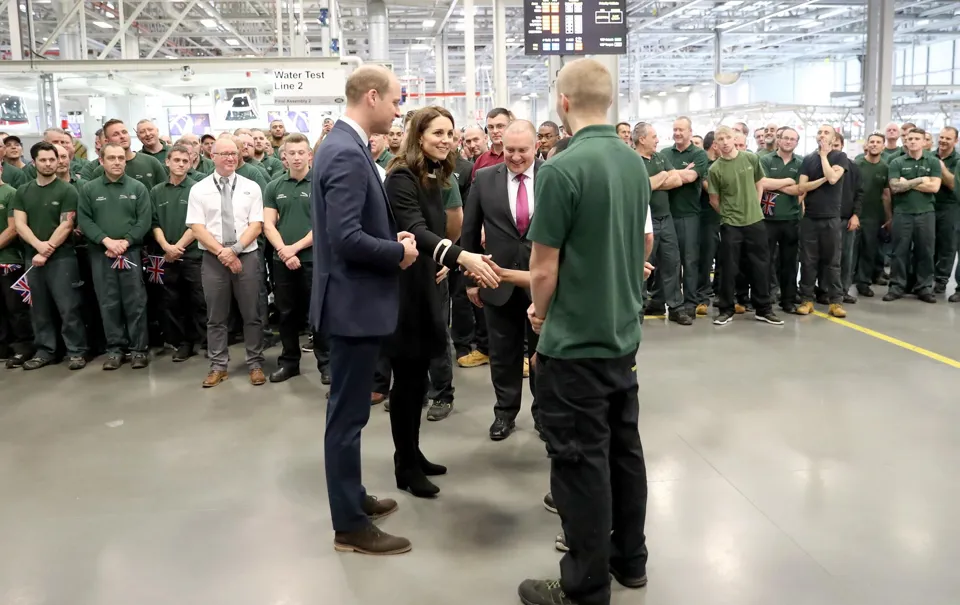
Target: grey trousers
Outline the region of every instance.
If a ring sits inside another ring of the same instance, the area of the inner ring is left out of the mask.
[[[653,217],[652,221],[654,232],[654,244],[650,256],[651,262],[656,269],[650,279],[650,304],[657,305],[665,305],[672,310],[680,310],[683,303],[680,288],[680,252],[673,218],[668,215],[660,218]]]
[[[915,262],[916,279],[913,291],[917,294],[932,293],[934,280],[935,212],[927,212],[920,214],[894,213],[892,226],[894,251],[891,263],[891,270],[889,292],[901,295],[905,294],[911,262]]]
[[[690,312],[694,311],[698,303],[698,296],[700,249],[700,215],[673,218],[675,231],[677,236],[679,253],[682,272],[682,284],[683,306]]]
[[[848,295],[851,287],[854,282],[855,273],[858,261],[858,256],[859,248],[858,243],[862,229],[851,231],[847,229],[847,221],[850,219],[841,219],[842,238],[841,243],[841,287],[844,295]]]
[[[208,312],[207,325],[208,350],[212,370],[226,371],[229,363],[228,338],[228,321],[232,298],[236,299],[243,323],[243,330],[247,365],[250,370],[262,368],[264,341],[262,316],[259,309],[262,265],[259,255],[255,252],[241,254],[242,271],[235,275],[211,253],[205,252],[203,257],[201,276]]]
[[[441,295],[441,301],[444,325],[447,326],[446,334],[447,346],[444,353],[435,357],[430,361],[429,370],[429,377],[430,383],[427,394],[428,399],[452,404],[454,398],[453,375],[453,361],[454,349],[450,327],[450,296],[449,291],[450,281],[449,277],[437,285]]]

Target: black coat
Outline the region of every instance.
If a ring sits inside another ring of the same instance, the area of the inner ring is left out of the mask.
[[[446,216],[441,189],[436,179],[431,179],[427,187],[422,186],[418,177],[407,168],[396,168],[389,173],[384,184],[399,231],[408,231],[415,235],[419,255],[414,264],[401,272],[399,317],[396,332],[384,343],[384,352],[389,357],[413,357],[430,359],[444,352],[447,342],[441,295],[435,278],[440,267],[433,259],[433,254],[441,240],[446,238]],[[443,258],[443,264],[452,270],[458,268],[457,259],[463,249],[453,244]]]

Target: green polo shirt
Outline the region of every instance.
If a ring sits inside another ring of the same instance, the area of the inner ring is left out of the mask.
[[[443,195],[444,209],[447,210],[461,208],[463,204],[459,189],[459,184],[455,176],[451,175],[448,180],[447,184],[442,191]]]
[[[738,227],[744,227],[762,221],[763,217],[755,185],[764,175],[758,157],[751,152],[740,151],[735,158],[729,160],[719,157],[710,169],[708,177],[709,193],[713,195],[719,195],[719,204],[722,224]]]
[[[167,178],[166,167],[154,157],[148,154],[137,152],[134,157],[126,162],[125,175],[130,177],[142,183],[148,191],[158,184],[165,182]],[[104,175],[103,166],[98,162],[91,162],[80,175],[83,180],[91,182]]]
[[[775,150],[770,150],[766,148],[762,148],[764,149],[759,150],[756,155],[760,158],[762,158],[768,155],[775,154],[778,152]]]
[[[652,191],[649,203],[652,218],[659,219],[671,215],[671,210],[669,198],[669,192],[665,190]],[[648,177],[652,177],[664,171],[672,170],[673,166],[667,158],[659,152],[654,152],[649,159],[641,156],[645,165]]]
[[[264,178],[267,183],[271,180],[269,172],[262,162],[253,158],[243,160],[245,164],[251,166],[257,169],[261,174]]]
[[[902,147],[899,146],[893,149],[887,149],[885,146],[881,153],[881,159],[889,165],[892,160],[904,154],[904,151]]]
[[[255,182],[259,187],[263,195],[268,183],[264,175],[265,171],[246,162],[236,169],[236,173]]]
[[[0,185],[0,221],[2,221],[2,225],[0,225],[0,231],[4,230],[8,227],[9,219],[13,217],[13,199],[16,194],[16,189],[8,184]],[[14,238],[5,248],[0,248],[0,264],[22,264],[23,260],[21,243],[18,238]]]
[[[939,191],[935,195],[935,202],[937,206],[946,204],[949,205],[957,204],[958,201],[954,191],[942,184]],[[960,162],[960,155],[955,150],[946,158],[942,158],[942,161],[950,172],[956,174],[958,165]],[[941,159],[938,154],[934,153],[937,159]]]
[[[206,175],[212,174],[215,170],[215,165],[212,160],[201,155],[199,159],[197,167],[195,170],[200,173]]]
[[[538,171],[535,186],[537,205],[527,236],[531,241],[560,250],[557,284],[541,333],[537,350],[545,356],[564,359],[617,358],[630,354],[637,349],[641,336],[639,318],[642,308],[645,221],[650,202],[650,186],[644,162],[637,153],[619,139],[613,126],[597,125],[582,128],[575,134],[566,150],[543,164]]]
[[[872,163],[866,160],[862,155],[855,162],[861,175],[862,199],[862,210],[860,216],[862,220],[871,220],[885,223],[886,217],[886,212],[883,206],[883,193],[889,186],[889,166],[881,159],[876,163]]]
[[[81,186],[80,200],[78,207],[78,225],[89,241],[102,248],[101,242],[107,237],[114,239],[126,239],[131,246],[139,246],[150,229],[152,216],[152,206],[148,190],[141,182],[125,174],[112,183],[103,175]]]
[[[0,173],[0,180],[16,189],[26,183],[27,179],[24,174],[23,171],[16,167],[6,163],[2,163],[2,173]]]
[[[166,168],[165,161],[170,149],[170,147],[163,143],[161,143],[161,150],[156,153],[152,153],[144,148],[142,148],[140,153],[154,157],[156,159]]]
[[[280,176],[284,169],[282,162],[271,155],[265,155],[263,161],[255,160],[248,162],[262,168],[267,174],[266,179],[268,183]]]
[[[55,179],[50,183],[41,187],[35,179],[18,188],[13,200],[13,209],[27,213],[27,225],[40,241],[48,241],[61,223],[65,213],[78,212],[78,195],[74,187],[59,179]],[[69,236],[64,243],[54,251],[50,260],[66,257],[74,254]],[[36,255],[37,251],[24,242],[24,251],[27,259]]]
[[[942,172],[939,160],[933,154],[924,153],[919,159],[915,159],[906,154],[900,155],[889,164],[889,179],[891,180],[903,178],[909,180],[926,176],[938,178],[942,177]],[[892,203],[894,214],[919,214],[935,211],[935,194],[921,192],[913,189],[904,193],[893,195]]]
[[[159,184],[150,191],[150,196],[152,211],[151,229],[159,227],[168,243],[176,244],[187,230],[186,219],[190,189],[197,183],[193,179],[187,178],[176,186],[170,182]],[[199,259],[203,256],[195,239],[186,249],[184,258],[193,259]]]
[[[384,150],[381,154],[379,158],[375,161],[378,165],[386,170],[389,163],[395,156],[388,150]]]
[[[311,171],[307,175],[300,181],[290,178],[274,180],[266,186],[263,198],[264,207],[278,211],[277,229],[285,244],[290,245],[305,237],[312,229],[312,194]],[[297,253],[301,263],[312,263],[312,250],[308,247]],[[279,257],[274,250],[274,259],[280,261]]]
[[[764,219],[777,221],[798,220],[801,215],[801,208],[798,196],[794,196],[775,191],[765,191],[761,203],[761,208]],[[789,161],[785,163],[778,153],[770,153],[760,158],[760,165],[765,176],[774,179],[790,178],[797,182],[802,164],[802,158],[793,153]]]
[[[698,178],[693,182],[685,184],[680,187],[667,191],[668,195],[671,215],[676,218],[699,215],[701,210],[700,201],[700,196],[702,188],[702,179],[706,176],[709,162],[706,152],[691,143],[683,152],[679,151],[675,145],[663,151],[662,154],[675,169],[682,170],[693,162]]]

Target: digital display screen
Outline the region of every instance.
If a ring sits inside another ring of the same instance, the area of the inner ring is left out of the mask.
[[[525,55],[547,55],[626,54],[627,45],[626,0],[574,0],[570,1],[534,0],[525,0],[524,11],[525,38]]]

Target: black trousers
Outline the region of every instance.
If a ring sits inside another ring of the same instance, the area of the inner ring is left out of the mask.
[[[30,308],[22,299],[19,293],[11,289],[12,285],[23,276],[25,269],[22,265],[20,269],[4,273],[5,269],[0,269],[0,288],[3,292],[0,296],[0,348],[9,348],[16,354],[20,354],[29,358],[33,353],[34,348],[33,344],[34,338],[30,316]]]
[[[609,566],[628,577],[639,577],[645,573],[647,558],[644,530],[647,498],[647,480],[643,449],[638,431],[639,415],[635,352],[615,359],[557,359],[538,354],[537,398],[540,402],[542,433],[551,462],[551,489],[570,551],[560,561],[562,589],[579,605],[610,605]]]
[[[274,287],[274,303],[277,309],[279,318],[279,328],[282,351],[278,358],[278,366],[298,369],[301,360],[300,333],[307,322],[311,295],[313,268],[312,263],[302,263],[300,269],[291,270],[282,262],[275,260],[272,265],[272,276]],[[329,364],[329,344],[323,335],[314,333],[314,354],[320,371],[326,370]]]
[[[772,308],[769,287],[769,252],[766,228],[762,220],[749,226],[739,227],[728,225],[721,225],[721,237],[719,257],[722,270],[720,280],[719,309],[720,313],[734,313],[738,277],[742,270],[750,285],[751,297],[757,313],[762,314],[769,312]],[[744,261],[746,266],[741,266],[741,254]]]
[[[419,437],[423,402],[427,392],[430,358],[397,358],[389,359],[394,371],[393,387],[390,394],[390,416],[391,430],[396,452],[395,464],[398,475],[405,472],[413,472],[419,469],[420,462]]]
[[[326,482],[334,531],[355,532],[367,527],[370,522],[362,507],[367,492],[362,484],[361,459],[361,432],[369,420],[371,407],[370,402],[371,382],[382,339],[377,337],[359,338],[331,336],[329,340],[331,347],[331,384],[326,416],[326,428],[324,438]]]
[[[815,300],[814,286],[817,280],[826,292],[830,304],[838,304],[842,302],[843,294],[840,274],[842,231],[843,220],[839,218],[818,218],[804,217],[800,222],[800,297],[805,302]]]
[[[489,332],[491,378],[496,396],[495,417],[514,422],[520,411],[523,385],[524,338],[529,341],[530,349],[535,351],[539,338],[532,330],[526,312],[532,302],[523,288],[515,288],[507,302],[503,306],[484,305]],[[529,382],[531,393],[535,395],[535,369],[531,367]],[[531,408],[535,422],[537,422],[537,404],[535,396]]]
[[[779,285],[781,306],[787,306],[794,305],[797,292],[798,255],[799,245],[799,220],[774,221],[769,219],[764,221],[767,232],[768,249],[772,251],[778,248],[777,263],[771,262],[770,266],[771,282]]]
[[[164,264],[163,289],[163,333],[167,342],[176,347],[201,344],[206,341],[207,311],[201,277],[201,259],[182,259],[176,262]]]
[[[82,320],[86,330],[90,358],[105,352],[106,342],[99,304],[94,283],[88,248],[84,245],[75,247],[80,278],[81,312]]]
[[[475,306],[470,302],[466,294],[466,287],[471,285],[459,270],[450,273],[450,295],[452,300],[451,335],[456,353],[458,358],[470,353],[475,343],[478,351],[486,355],[489,354],[488,329],[483,309]]]

